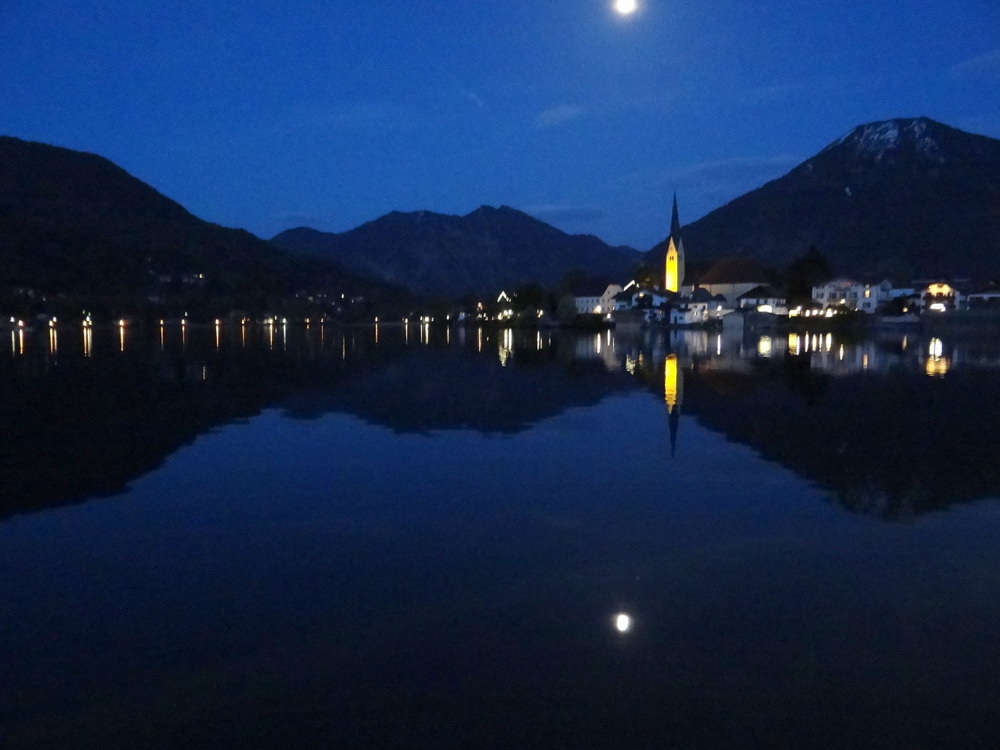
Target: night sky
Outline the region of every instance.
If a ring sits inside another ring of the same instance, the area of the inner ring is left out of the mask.
[[[648,249],[669,231],[671,196],[676,189],[685,223],[785,172],[859,124],[894,117],[926,116],[966,130],[1000,138],[1000,4],[995,0],[641,0],[638,12],[624,18],[612,9],[612,0],[368,0],[352,3],[341,0],[198,0],[0,0],[0,133],[102,154],[205,219],[267,237],[296,225],[341,232],[395,209],[464,214],[483,204],[514,206],[569,232],[592,233],[611,243]]]

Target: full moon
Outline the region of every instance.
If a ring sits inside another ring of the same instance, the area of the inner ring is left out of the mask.
[[[614,6],[615,10],[620,14],[624,15],[628,15],[636,11],[637,7],[637,3],[636,0],[616,0]]]

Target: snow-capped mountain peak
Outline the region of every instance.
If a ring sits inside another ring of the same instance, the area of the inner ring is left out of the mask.
[[[854,147],[858,154],[868,156],[879,160],[888,153],[899,149],[904,146],[908,146],[918,153],[928,155],[938,151],[939,145],[933,134],[933,122],[925,118],[897,119],[866,124],[858,127],[826,148],[828,150],[845,145]]]

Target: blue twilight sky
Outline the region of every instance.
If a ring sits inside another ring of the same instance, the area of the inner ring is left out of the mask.
[[[395,209],[464,214],[483,204],[515,206],[567,231],[592,233],[609,242],[647,249],[668,234],[672,192],[677,190],[684,224],[786,171],[859,124],[892,117],[927,116],[963,129],[1000,138],[1000,2],[993,0],[640,0],[640,11],[626,18],[611,10],[612,0],[266,0],[0,0],[0,133],[103,154],[203,218],[267,237],[298,224],[340,232]]]

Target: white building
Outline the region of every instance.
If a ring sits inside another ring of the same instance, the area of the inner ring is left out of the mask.
[[[615,296],[623,291],[621,285],[615,284],[610,284],[602,291],[597,287],[590,289],[584,289],[582,294],[574,296],[574,300],[578,314],[607,314],[615,311]]]
[[[841,307],[851,310],[874,314],[882,304],[886,303],[898,296],[912,292],[912,290],[894,290],[891,282],[887,279],[877,283],[863,282],[848,278],[837,278],[812,289],[812,298],[815,304],[823,309]]]

